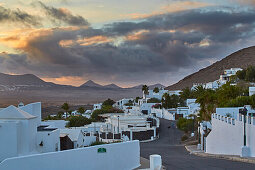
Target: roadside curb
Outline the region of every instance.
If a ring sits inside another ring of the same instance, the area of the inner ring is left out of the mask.
[[[240,162],[249,163],[255,164],[255,159],[244,158],[236,156],[222,155],[211,154],[205,153],[202,151],[193,151],[188,147],[193,145],[185,145],[185,148],[190,154],[202,157],[207,157],[219,159],[223,159],[227,160],[236,161]]]

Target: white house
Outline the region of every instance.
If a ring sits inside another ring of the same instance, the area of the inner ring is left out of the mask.
[[[103,108],[102,107],[102,103],[98,103],[93,105],[93,108],[92,112],[95,110]]]
[[[186,102],[187,107],[189,108],[188,115],[193,114],[193,115],[197,115],[199,113],[200,109],[200,104],[198,103],[196,103],[196,99],[187,99]]]
[[[193,85],[191,89],[192,90],[196,90],[194,89],[198,86],[201,86],[206,89],[215,89],[213,90],[217,89],[228,82],[229,80],[230,82],[230,77],[234,75],[236,75],[237,72],[243,70],[240,68],[233,68],[229,69],[226,69],[222,75],[220,75],[219,79],[212,82],[204,83],[193,83]]]
[[[113,106],[119,108],[120,109],[122,109],[126,106],[124,105],[130,102],[130,101],[134,102],[134,99],[132,98],[126,98],[128,99],[125,98],[117,101],[116,102]]]
[[[249,96],[251,96],[255,94],[255,87],[249,87]]]
[[[236,75],[236,74],[238,71],[242,71],[244,69],[238,68],[232,68],[224,70],[224,74],[222,75],[220,75],[220,80],[224,80],[229,81],[231,76]]]
[[[6,108],[0,110],[0,134],[1,138],[0,143],[0,161],[5,159],[11,157],[34,154],[35,153],[48,152],[52,152],[58,150],[60,145],[59,136],[59,132],[57,128],[52,128],[44,129],[48,126],[42,127],[40,126],[40,122],[38,118],[40,112],[39,107],[40,109],[40,103],[34,103],[18,108],[12,105]]]
[[[60,129],[60,134],[62,135],[66,135],[70,138],[73,143],[74,148],[77,148],[84,147],[83,142],[84,144],[84,136],[81,130],[82,129],[70,129],[66,128],[64,129]]]

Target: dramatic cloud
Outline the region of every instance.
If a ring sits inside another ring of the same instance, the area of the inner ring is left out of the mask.
[[[68,9],[64,8],[59,8],[59,9],[45,5],[45,4],[39,1],[38,2],[38,3],[42,8],[45,12],[47,16],[51,17],[52,21],[57,24],[64,23],[69,24],[67,25],[78,26],[87,26],[89,25],[88,21],[81,16],[77,15],[76,16],[71,13]]]
[[[227,8],[203,8],[154,16],[134,22],[117,22],[106,25],[101,29],[95,29],[91,27],[73,27],[53,28],[37,30],[30,30],[24,36],[14,35],[8,37],[0,38],[0,42],[4,43],[22,51],[22,54],[4,54],[0,55],[0,71],[12,70],[13,69],[18,73],[35,73],[42,77],[54,78],[61,77],[81,77],[97,79],[106,81],[125,82],[143,82],[147,80],[159,81],[163,79],[172,79],[166,76],[176,76],[177,72],[184,69],[194,71],[224,56],[225,54],[244,47],[254,40],[255,10],[239,10]]]
[[[20,9],[13,10],[5,8],[2,6],[0,6],[0,23],[17,23],[17,22],[22,24],[26,26],[40,26],[41,24],[42,23],[38,22],[39,18],[35,16],[29,14],[25,12],[20,10]]]

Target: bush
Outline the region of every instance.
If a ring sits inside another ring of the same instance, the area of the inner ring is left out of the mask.
[[[160,100],[156,98],[151,98],[147,100],[147,103],[161,103],[161,100]]]
[[[98,121],[99,119],[98,115],[100,114],[111,113],[124,113],[124,111],[120,109],[118,109],[108,105],[104,105],[103,104],[102,109],[98,109],[94,111],[93,112],[91,116],[91,117],[94,121]]]
[[[194,127],[193,128],[194,122],[193,122],[194,120],[193,119],[179,118],[177,122],[177,128],[181,130],[186,132],[187,133],[188,131],[192,131]]]
[[[108,98],[108,99],[104,101],[102,105],[107,106],[111,106],[116,102],[114,101],[113,100]]]
[[[91,123],[91,120],[85,117],[81,116],[72,116],[68,119],[69,121],[68,126],[71,127],[78,127],[86,125]]]

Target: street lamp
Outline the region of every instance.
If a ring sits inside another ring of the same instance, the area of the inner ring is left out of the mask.
[[[239,113],[244,116],[244,122],[243,120],[244,124],[244,134],[243,143],[245,147],[246,145],[246,120],[247,110],[245,106],[244,109],[239,109]]]
[[[118,135],[119,133],[119,116],[117,116],[118,118]]]
[[[249,157],[250,155],[250,151],[249,147],[246,146],[247,142],[246,144],[246,120],[247,110],[245,106],[244,109],[239,109],[239,113],[244,116],[244,121],[243,119],[244,125],[244,132],[243,145],[241,155],[241,157]]]

